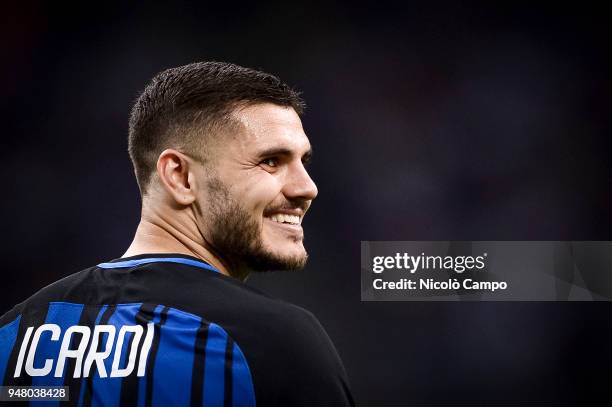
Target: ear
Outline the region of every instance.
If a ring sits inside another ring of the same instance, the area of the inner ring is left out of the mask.
[[[190,205],[195,201],[196,195],[193,171],[193,163],[185,154],[173,149],[166,149],[159,156],[157,162],[157,173],[164,188],[174,200],[180,205]]]

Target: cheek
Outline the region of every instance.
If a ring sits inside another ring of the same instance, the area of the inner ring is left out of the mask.
[[[281,190],[280,185],[275,178],[270,175],[253,180],[238,190],[236,196],[239,200],[241,204],[245,209],[259,213],[263,213],[264,209],[270,205],[279,195]]]

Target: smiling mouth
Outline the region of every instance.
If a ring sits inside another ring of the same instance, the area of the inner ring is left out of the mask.
[[[267,218],[272,221],[275,222],[282,224],[295,225],[299,226],[301,223],[301,217],[297,215],[283,214],[275,214],[268,217]]]

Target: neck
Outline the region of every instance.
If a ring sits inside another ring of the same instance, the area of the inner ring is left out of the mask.
[[[178,219],[163,216],[159,213],[143,209],[141,220],[136,231],[133,241],[122,257],[127,257],[144,254],[157,253],[175,253],[187,255],[198,258],[210,264],[225,275],[235,277],[244,281],[248,275],[248,270],[242,270],[238,273],[232,268],[230,274],[230,265],[219,256],[212,248],[201,235],[194,221],[181,223],[179,215]]]

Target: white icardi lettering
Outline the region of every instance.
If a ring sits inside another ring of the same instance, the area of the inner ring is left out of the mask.
[[[85,362],[83,372],[83,377],[89,377],[89,373],[93,362],[95,361],[100,377],[103,378],[107,377],[105,366],[103,361],[110,355],[113,346],[116,330],[115,326],[111,325],[97,325],[94,329],[92,342],[87,356]],[[106,343],[105,349],[101,352],[97,352],[97,348],[99,343],[101,333],[107,333],[108,337]]]
[[[139,325],[135,325],[133,326],[122,326],[119,332],[117,342],[116,348],[113,360],[111,373],[110,377],[125,377],[129,375],[134,368],[138,346],[143,333],[143,328]],[[131,348],[127,350],[128,354],[128,362],[126,367],[120,369],[119,367],[124,340],[127,332],[132,332],[134,336],[131,344]]]
[[[150,321],[147,326],[147,331],[141,351],[137,374],[137,376],[141,377],[145,375],[145,370],[149,352],[152,344],[154,333],[154,324]]]
[[[53,360],[51,359],[46,359],[43,368],[35,368],[33,364],[37,346],[43,332],[48,331],[52,332],[50,340],[55,341],[59,340],[61,330],[59,326],[55,324],[43,324],[38,328],[34,334],[26,362],[25,370],[27,374],[33,377],[36,376],[46,376],[52,370]]]
[[[78,378],[80,377],[83,358],[91,333],[90,328],[86,326],[81,326],[77,325],[69,328],[66,331],[63,338],[57,363],[54,376],[57,377],[62,377],[66,358],[75,358],[75,364],[73,377]],[[81,333],[81,339],[78,346],[74,351],[69,349],[73,333]]]
[[[23,357],[24,359],[26,349],[29,342],[30,337],[33,330],[33,327],[28,327],[24,335],[24,338],[22,342],[18,356],[18,358],[14,374],[14,377],[18,377],[21,375],[21,371],[23,363]]]
[[[100,378],[109,377],[105,363],[112,359],[110,377],[125,377],[131,374],[137,369],[137,376],[141,377],[145,375],[148,358],[152,345],[155,333],[154,322],[149,322],[146,327],[139,325],[123,325],[118,332],[114,325],[96,325],[93,329],[87,326],[77,325],[71,326],[62,334],[61,327],[55,324],[44,324],[37,328],[28,326],[23,337],[15,366],[14,377],[20,377],[25,363],[25,374],[33,377],[51,375],[58,377],[71,376],[75,378],[89,377],[94,364]],[[46,352],[56,347],[49,348],[49,343],[39,343],[44,332],[51,332],[42,341],[61,341],[58,353],[45,360],[42,367],[33,367],[37,351]],[[69,358],[74,359],[74,370],[66,373],[66,362]],[[124,351],[124,344],[131,338],[130,343]],[[97,350],[103,341],[103,349]],[[120,368],[123,363],[126,367]]]

